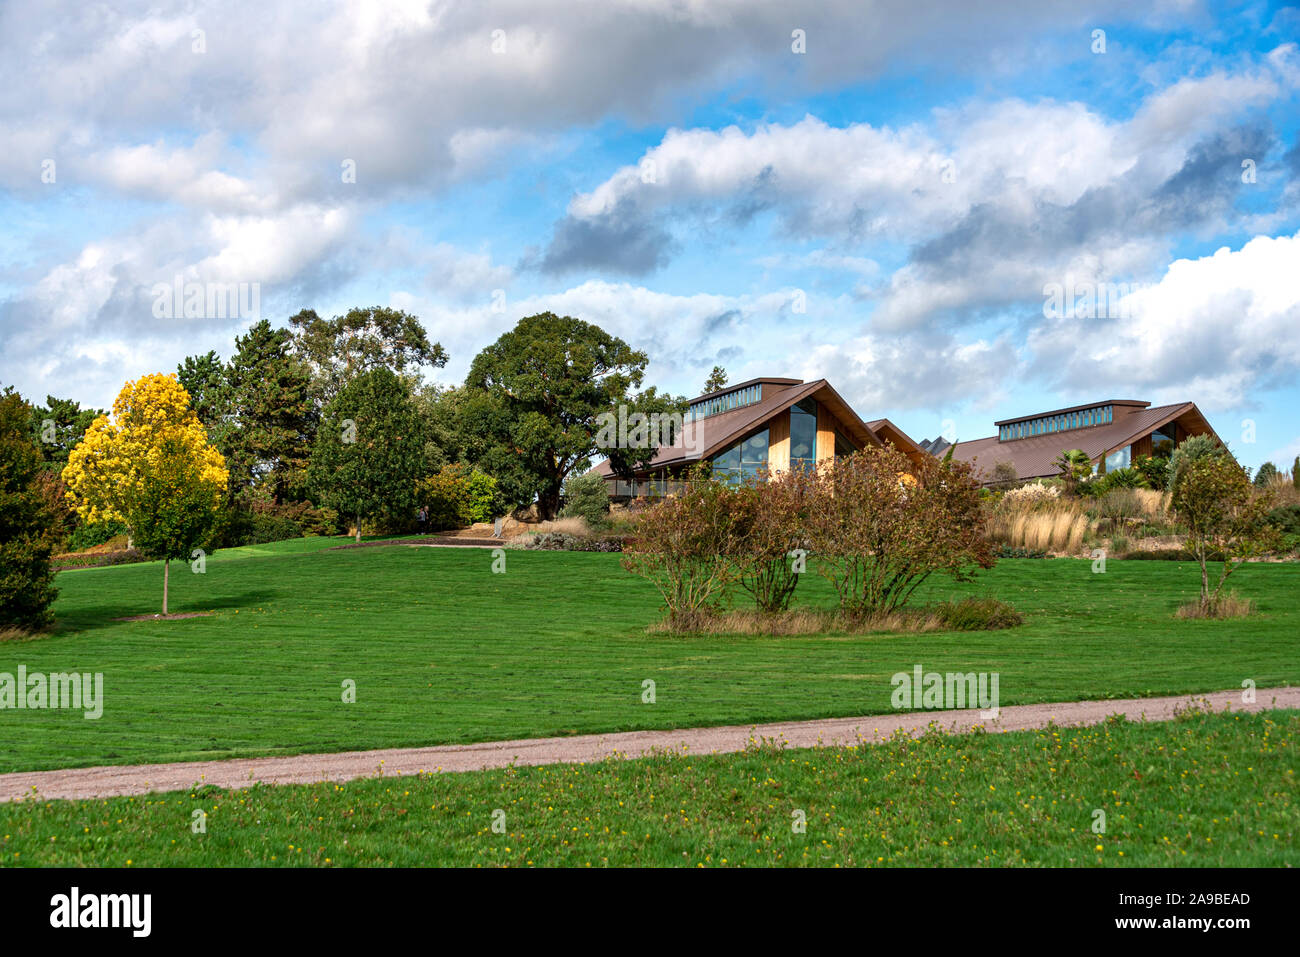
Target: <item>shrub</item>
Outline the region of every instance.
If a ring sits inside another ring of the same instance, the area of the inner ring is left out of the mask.
[[[788,607],[800,578],[802,567],[795,567],[795,550],[808,551],[806,526],[811,498],[815,487],[810,473],[795,469],[772,477],[767,481],[750,481],[737,492],[733,503],[736,509],[738,530],[737,549],[732,558],[736,562],[740,584],[754,598],[757,608],[764,613],[781,612]]]
[[[560,517],[579,517],[584,519],[590,527],[596,527],[608,523],[610,504],[607,484],[602,475],[594,471],[590,471],[585,474],[569,478],[564,484],[563,492],[564,506],[560,513]]]
[[[434,475],[416,483],[416,505],[427,509],[427,525],[432,529],[460,528],[480,522],[487,522],[504,510],[496,479],[485,473],[457,462],[445,467]]]
[[[1271,509],[1267,514],[1267,521],[1274,527],[1284,532],[1295,534],[1300,533],[1300,505],[1287,505]]]
[[[1104,494],[1109,491],[1118,488],[1135,489],[1145,487],[1145,480],[1142,472],[1132,466],[1108,471],[1092,484],[1093,491],[1098,495]]]
[[[660,594],[666,607],[669,627],[686,630],[720,602],[737,571],[729,556],[735,555],[738,534],[732,489],[698,472],[689,477],[681,494],[664,499],[638,515],[633,539],[625,545],[622,563],[626,570],[648,578]]]
[[[127,548],[109,551],[59,555],[54,560],[55,566],[59,569],[103,567],[142,562],[148,559],[136,548]]]
[[[1163,457],[1144,456],[1137,457],[1132,466],[1133,470],[1141,476],[1142,484],[1148,488],[1162,491],[1167,488],[1170,475],[1170,459]]]
[[[819,569],[836,590],[842,611],[852,617],[891,612],[906,603],[916,588],[935,572],[944,572],[957,581],[971,580],[973,567],[991,567],[995,561],[984,535],[985,523],[978,487],[968,464],[926,457],[915,465],[893,445],[857,451],[817,471],[809,509],[808,533],[810,550],[819,558]]]
[[[940,603],[931,609],[939,618],[944,628],[949,630],[964,631],[997,630],[1017,626],[1023,623],[1023,616],[1011,605],[991,597],[981,598],[970,597],[959,600]]]
[[[563,532],[544,532],[539,534],[528,536],[521,546],[527,549],[615,553],[623,551],[625,542],[623,537],[615,535],[601,535],[581,536]]]
[[[313,535],[341,535],[345,530],[340,523],[337,512],[329,508],[317,508],[309,502],[283,503],[257,501],[250,503],[243,503],[223,509],[211,538],[211,550],[215,548],[262,544]]]
[[[1143,560],[1196,561],[1196,556],[1186,548],[1178,547],[1141,549],[1128,552],[1124,556],[1126,560]],[[1212,551],[1207,554],[1207,560],[1215,562],[1223,562],[1223,553]]]
[[[1179,473],[1188,463],[1204,458],[1214,458],[1227,455],[1227,451],[1214,437],[1207,435],[1197,435],[1188,438],[1173,451],[1169,465],[1169,487],[1171,488],[1177,484]]]
[[[1146,508],[1136,488],[1113,488],[1098,497],[1095,508],[1098,515],[1121,525],[1129,520],[1143,517],[1146,513]]]
[[[1035,549],[1002,545],[995,549],[995,557],[1000,558],[1048,559],[1051,557],[1046,549]]]
[[[104,544],[119,536],[128,534],[128,530],[124,523],[115,521],[81,524],[68,537],[65,544],[66,549],[70,552],[84,551]]]
[[[996,462],[992,471],[990,485],[995,489],[1005,490],[1014,487],[1019,480],[1018,471],[1014,463],[1008,460],[1001,460]]]
[[[763,635],[782,636],[820,634],[921,633],[958,630],[963,631],[1001,629],[1022,623],[1022,616],[1012,607],[996,600],[969,598],[935,606],[921,606],[862,616],[850,616],[838,609],[817,609],[799,608],[767,613],[752,609],[740,609],[724,612],[713,610],[702,612],[691,620],[688,628],[664,622],[651,626],[650,631],[718,635]]]

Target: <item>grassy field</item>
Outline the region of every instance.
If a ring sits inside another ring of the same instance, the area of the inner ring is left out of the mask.
[[[888,712],[891,674],[922,664],[926,670],[1000,671],[1001,704],[1168,694],[1235,688],[1251,678],[1262,688],[1300,682],[1300,564],[1246,566],[1233,579],[1240,593],[1259,602],[1258,616],[1227,622],[1174,621],[1176,606],[1196,594],[1195,567],[1171,562],[1110,562],[1105,574],[1093,574],[1087,560],[1005,560],[970,585],[930,582],[918,601],[986,593],[1015,604],[1027,621],[1012,631],[910,635],[674,638],[644,633],[659,612],[654,590],[621,570],[617,555],[510,551],[505,574],[493,574],[487,550],[384,547],[325,551],[334,541],[304,540],[217,553],[202,576],[173,564],[172,611],[215,611],[212,617],[124,623],[113,619],[158,610],[162,568],[145,564],[60,573],[57,633],[38,640],[0,643],[0,672],[103,672],[106,699],[102,719],[86,720],[79,711],[0,710],[0,771],[436,744],[530,736],[798,719]],[[800,588],[800,599],[829,604],[831,591],[812,573]],[[642,704],[642,681],[656,681],[656,703]],[[356,681],[356,703],[342,703],[342,684]]]
[[[1297,807],[1300,711],[1279,711],[1253,715],[1190,713],[1170,723],[1112,721],[1086,728],[902,739],[875,746],[783,751],[768,746],[725,757],[672,755],[601,763],[224,791],[213,789],[101,801],[0,804],[0,865],[178,866],[665,865],[686,866],[838,865],[1287,866],[1300,862]],[[795,812],[803,812],[806,830],[795,832]],[[195,811],[203,811],[203,833],[195,833]]]

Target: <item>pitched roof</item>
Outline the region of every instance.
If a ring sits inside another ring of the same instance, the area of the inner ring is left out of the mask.
[[[675,466],[702,460],[728,447],[749,433],[760,428],[764,422],[798,402],[815,395],[842,421],[860,444],[880,444],[880,439],[823,378],[809,382],[790,380],[796,384],[764,397],[757,403],[685,422],[681,434],[672,446],[660,447],[645,469],[651,470],[666,466]],[[603,475],[613,474],[607,459],[596,466],[595,470]],[[783,380],[762,379],[751,381],[778,382]]]
[[[923,454],[930,451],[925,445],[914,440],[886,417],[868,421],[865,425],[879,437],[891,442],[902,451],[912,456]]]
[[[1145,403],[1125,402],[1117,406],[1114,421],[1101,426],[1085,427],[1001,442],[997,435],[958,443],[953,454],[953,460],[975,463],[977,473],[991,475],[994,466],[1001,461],[1011,461],[1016,468],[1018,477],[1024,479],[1057,475],[1059,470],[1053,463],[1062,452],[1078,448],[1094,460],[1131,444],[1139,438],[1172,421],[1191,415],[1202,430],[1214,436],[1213,430],[1193,402],[1147,408]],[[1120,408],[1128,410],[1121,415]]]

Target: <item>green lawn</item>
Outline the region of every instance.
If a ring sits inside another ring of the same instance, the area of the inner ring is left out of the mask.
[[[1010,602],[1026,615],[1026,625],[1004,632],[778,638],[670,638],[643,631],[658,615],[654,590],[621,570],[617,555],[510,551],[506,574],[493,574],[488,550],[388,547],[322,551],[335,542],[306,540],[217,553],[201,576],[173,563],[172,611],[214,610],[215,616],[174,621],[115,622],[113,618],[158,610],[161,566],[137,565],[60,573],[59,631],[41,640],[0,643],[0,672],[103,672],[106,710],[98,722],[69,711],[0,710],[0,771],[432,744],[543,735],[813,718],[890,711],[890,675],[919,663],[927,670],[998,671],[1002,705],[1093,697],[1131,697],[1233,688],[1252,678],[1260,688],[1300,682],[1300,564],[1244,567],[1233,579],[1240,593],[1258,600],[1260,615],[1230,622],[1178,622],[1171,617],[1178,604],[1195,595],[1198,578],[1193,566],[1168,562],[1111,561],[1105,574],[1093,574],[1087,560],[1004,561],[974,584],[957,587],[935,579],[917,599],[926,601],[963,594],[991,594]],[[829,588],[810,573],[802,599],[829,602]],[[341,684],[350,679],[358,685],[355,704],[341,702]],[[642,704],[643,680],[656,681],[656,704]]]
[[[1290,866],[1297,863],[1297,781],[1300,711],[1248,715],[1193,713],[1172,722],[1143,724],[1115,720],[1088,728],[902,739],[867,747],[779,751],[766,747],[728,756],[677,756],[483,772],[222,791],[212,789],[100,801],[0,804],[0,865],[200,866],[551,865],[819,865]],[[194,833],[195,811],[202,810],[205,833]],[[796,834],[794,812],[802,812],[807,829]]]

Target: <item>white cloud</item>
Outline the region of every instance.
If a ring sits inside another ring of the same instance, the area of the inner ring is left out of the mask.
[[[1217,406],[1234,407],[1258,399],[1260,391],[1293,382],[1300,369],[1300,274],[1300,236],[1255,237],[1238,250],[1223,248],[1206,258],[1175,260],[1158,283],[1129,294],[1120,308],[1133,314],[1131,319],[1055,320],[1032,332],[1028,343],[1041,374],[1070,388],[1095,394],[1110,388],[1137,394],[1150,391],[1163,401],[1195,400]]]

